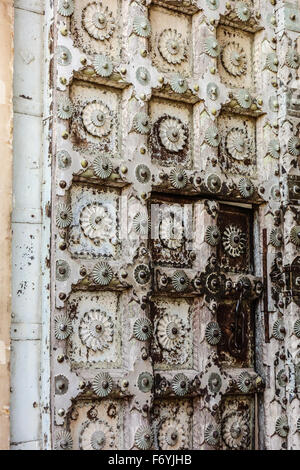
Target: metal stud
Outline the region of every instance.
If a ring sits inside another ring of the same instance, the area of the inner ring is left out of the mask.
[[[94,57],[93,61],[93,65],[96,72],[99,76],[107,78],[107,77],[111,76],[111,75],[113,71],[113,65],[109,57],[103,54],[98,54]]]
[[[110,375],[106,372],[101,372],[95,376],[92,382],[92,388],[96,395],[100,397],[104,397],[108,396],[111,392],[113,388],[113,381]]]
[[[99,155],[94,159],[93,164],[93,170],[96,176],[99,178],[104,180],[109,178],[111,176],[113,168],[110,158],[106,156],[102,155]]]
[[[182,292],[188,288],[189,284],[189,280],[187,276],[184,271],[176,271],[172,276],[172,278],[171,279],[173,288],[178,292]]]
[[[109,264],[105,262],[98,262],[94,267],[92,273],[92,278],[95,283],[100,285],[103,286],[109,285],[113,277],[113,271]]]
[[[285,438],[286,438],[289,432],[289,430],[288,419],[286,415],[281,415],[283,416],[278,417],[276,421],[275,427],[275,431],[280,437]]]
[[[179,396],[183,396],[187,394],[189,390],[189,381],[187,377],[182,373],[179,373],[174,376],[171,382],[171,387],[174,393]]]
[[[205,329],[205,338],[208,343],[208,344],[213,345],[213,346],[218,344],[220,342],[222,334],[221,335],[221,330],[217,322],[211,322],[209,323],[208,323]]]
[[[151,35],[151,25],[148,19],[144,16],[135,16],[133,20],[133,30],[135,34],[142,37],[147,38]]]
[[[144,341],[149,340],[153,333],[153,327],[151,322],[148,318],[144,317],[145,318],[140,318],[136,320],[133,326],[133,333],[135,338],[140,341]]]

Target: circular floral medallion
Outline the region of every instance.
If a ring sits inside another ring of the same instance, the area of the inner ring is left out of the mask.
[[[236,160],[242,161],[249,156],[249,144],[244,133],[243,129],[237,128],[233,128],[227,133],[226,140],[226,147],[227,151],[232,158]]]
[[[149,117],[146,113],[142,112],[138,112],[134,117],[133,122],[133,129],[137,132],[141,134],[147,134],[150,132],[151,126],[151,122]]]
[[[186,440],[186,436],[183,427],[179,421],[170,418],[163,421],[159,429],[158,436],[159,449],[163,450],[181,450],[185,448]]]
[[[55,316],[54,321],[54,332],[56,339],[60,340],[64,340],[68,338],[72,331],[72,322],[70,318],[65,314],[59,314]]]
[[[170,182],[173,187],[177,189],[182,189],[186,186],[187,182],[187,175],[185,170],[184,169],[180,169],[172,168],[170,172],[170,177],[169,175]]]
[[[101,372],[95,376],[92,382],[92,388],[96,395],[100,397],[104,397],[108,396],[111,392],[113,388],[113,381],[110,375],[106,372]]]
[[[249,109],[252,103],[252,99],[250,94],[247,90],[241,89],[239,89],[235,96],[240,107],[245,109]]]
[[[110,449],[114,447],[115,441],[115,435],[110,425],[106,422],[100,419],[96,419],[98,420],[85,421],[82,426],[79,439],[79,446],[81,450],[99,450]]]
[[[236,4],[235,9],[237,16],[241,22],[246,22],[250,19],[251,13],[251,9],[250,9],[248,4],[244,2],[241,1]]]
[[[213,225],[209,226],[208,226],[205,233],[205,240],[209,245],[213,246],[217,246],[220,242],[221,238],[221,234],[219,228],[216,226],[211,226]]]
[[[168,351],[175,351],[179,349],[184,342],[185,334],[185,330],[184,325],[182,321],[178,316],[169,314],[160,319],[157,325],[157,338],[159,343],[162,348]]]
[[[228,448],[233,449],[240,450],[245,449],[249,446],[250,442],[250,434],[249,417],[249,413],[245,411],[239,411],[235,409],[234,410],[230,410],[223,416],[222,423],[222,437],[224,441]]]
[[[291,155],[295,156],[299,156],[300,154],[300,138],[295,136],[294,136],[290,138],[288,142],[288,150]]]
[[[56,214],[56,224],[59,229],[66,228],[72,223],[73,217],[72,210],[70,206],[63,203],[62,203],[58,205],[58,206]]]
[[[220,342],[222,334],[221,335],[221,330],[217,322],[211,322],[207,324],[205,331],[205,338],[209,345],[216,345]]]
[[[220,53],[220,47],[218,42],[215,37],[211,36],[209,36],[205,39],[204,44],[204,52],[210,56],[214,58],[218,56]]]
[[[63,16],[67,17],[72,15],[74,11],[74,1],[72,0],[59,0],[58,7],[58,13],[62,16]]]
[[[113,170],[113,166],[110,158],[104,155],[98,155],[94,160],[92,165],[93,169],[94,172],[97,177],[103,180],[108,179],[111,175]]]
[[[300,339],[300,319],[297,319],[299,320],[295,320],[297,321],[295,322],[293,330],[295,335],[296,335],[296,337]]]
[[[142,450],[149,450],[152,446],[154,438],[154,434],[152,429],[151,427],[147,425],[143,425],[138,428],[135,434],[135,443],[138,448]]]
[[[133,30],[136,35],[147,38],[151,35],[151,25],[148,19],[144,16],[135,16],[133,20]]]
[[[185,272],[180,270],[181,271],[176,271],[172,276],[172,285],[175,291],[176,290],[178,292],[182,292],[188,288],[189,284],[189,280]]]
[[[80,323],[79,330],[79,335],[83,344],[88,348],[94,351],[102,351],[105,349],[109,348],[113,340],[114,331],[113,328],[113,323],[110,316],[107,315],[107,313],[99,310],[91,310],[85,313]]]
[[[233,258],[241,256],[245,252],[247,239],[245,233],[238,227],[234,225],[230,225],[225,228],[222,238],[223,245],[226,252]]]
[[[137,384],[140,391],[144,393],[150,393],[153,387],[153,377],[150,373],[146,372],[142,372],[138,377]]]
[[[149,227],[149,222],[147,216],[139,212],[133,217],[133,225],[135,232],[141,235],[147,235]]]
[[[159,237],[162,242],[164,246],[170,249],[179,249],[183,244],[183,235],[184,229],[181,221],[170,215],[170,216],[163,218],[160,224],[159,231]]]
[[[276,228],[273,228],[270,233],[270,242],[272,246],[276,247],[280,247],[282,244],[283,239],[283,235],[280,229]]]
[[[266,68],[273,72],[277,72],[278,70],[278,64],[279,62],[276,54],[274,53],[269,53],[266,58]]]
[[[111,235],[113,227],[113,222],[111,217],[106,208],[100,203],[91,203],[84,207],[81,212],[80,217],[80,226],[85,236],[93,241],[97,241],[98,244],[102,243],[109,239]]]
[[[276,419],[275,430],[278,435],[283,438],[287,437],[289,430],[288,419],[286,415],[283,415]]]
[[[93,61],[93,65],[96,72],[99,76],[104,77],[108,77],[112,74],[113,70],[113,65],[109,57],[103,54],[99,54],[94,57]]]
[[[171,387],[174,393],[179,396],[183,396],[187,394],[189,389],[189,381],[187,377],[182,373],[179,373],[174,376],[171,382]]]
[[[162,145],[168,150],[174,152],[178,152],[183,149],[186,144],[187,138],[187,132],[183,124],[179,118],[167,116],[161,120],[159,126],[159,135]]]
[[[84,108],[82,114],[83,123],[87,131],[92,135],[98,137],[102,137],[106,136],[111,132],[112,122],[112,118],[111,113],[107,105],[102,102],[95,102],[88,103]]]
[[[292,228],[290,232],[290,238],[292,243],[297,246],[300,246],[300,225],[297,225]]]
[[[179,74],[174,74],[170,79],[170,85],[172,90],[176,93],[177,93],[181,94],[186,92],[188,88],[188,84],[186,80],[183,76]]]
[[[64,430],[62,430],[57,432],[55,436],[54,449],[57,450],[68,450],[72,449],[73,444],[73,440],[71,435],[68,431]]]
[[[242,197],[247,198],[251,197],[253,194],[254,190],[254,186],[250,179],[246,178],[241,178],[238,183],[238,188],[240,193]]]
[[[150,271],[148,266],[144,264],[139,264],[134,270],[134,277],[137,283],[143,285],[147,283],[150,279]]]
[[[206,143],[212,147],[218,147],[218,146],[220,142],[220,137],[218,129],[216,126],[212,125],[206,130],[205,135],[205,139]]]
[[[204,438],[206,443],[211,446],[216,446],[219,444],[220,438],[220,430],[218,426],[215,426],[211,424],[209,424],[206,428],[204,434]]]
[[[112,35],[115,29],[115,21],[111,11],[110,13],[108,7],[104,7],[101,2],[94,2],[89,4],[82,10],[82,23],[84,28],[92,38],[103,41],[109,39]]]
[[[272,139],[269,143],[267,153],[272,157],[278,159],[280,156],[280,144],[278,139]]]
[[[213,193],[217,193],[221,190],[222,184],[220,177],[216,174],[209,174],[206,179],[206,185],[209,191]]]
[[[106,285],[110,284],[111,281],[113,277],[113,271],[109,264],[105,262],[98,262],[94,267],[92,273],[92,278],[95,283],[103,286]]]
[[[140,341],[144,341],[149,340],[153,333],[153,328],[152,323],[148,318],[144,317],[136,320],[133,326],[133,333],[135,338]]]
[[[286,59],[285,60],[287,65],[292,68],[296,69],[299,67],[300,63],[300,56],[296,50],[290,49],[289,49],[286,55]]]
[[[224,47],[221,54],[221,58],[222,64],[226,71],[230,74],[236,77],[240,76],[245,74],[247,70],[247,62],[246,55],[243,48],[235,42],[228,42]]]
[[[159,42],[158,47],[160,53],[165,60],[170,64],[177,65],[186,60],[186,46],[185,42],[182,38],[181,34],[174,29],[165,29],[161,34],[159,38]]]
[[[71,117],[73,113],[73,105],[71,101],[68,97],[64,96],[63,96],[58,100],[57,107],[57,114],[60,119],[66,120],[70,118],[72,118]]]
[[[247,371],[242,371],[238,377],[237,382],[238,388],[241,392],[246,393],[248,393],[251,388],[252,384],[252,379],[250,375]]]
[[[282,319],[279,319],[275,321],[273,325],[272,333],[275,339],[282,341],[284,340],[286,334],[286,330]]]
[[[147,165],[143,164],[140,164],[136,166],[135,170],[135,174],[138,182],[143,183],[145,183],[144,184],[149,182],[151,177],[151,173],[149,168]]]

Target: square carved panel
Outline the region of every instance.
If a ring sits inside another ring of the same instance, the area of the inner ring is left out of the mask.
[[[75,292],[70,297],[67,306],[67,312],[72,321],[72,332],[68,340],[67,351],[73,368],[87,367],[100,368],[116,368],[121,366],[121,340],[122,322],[120,310],[120,297],[118,293],[110,291],[103,291],[95,293],[87,292]]]
[[[192,421],[193,405],[191,401],[187,400],[158,400],[154,402],[152,422],[157,430],[157,441],[160,450],[166,450],[173,451],[193,448],[192,447]]]
[[[223,169],[230,173],[235,174],[254,176],[256,169],[256,127],[255,120],[250,117],[232,115],[223,113],[218,120],[218,127],[221,135],[220,152],[219,159],[222,164]]]
[[[109,189],[106,190],[95,187],[84,185],[73,185],[70,192],[71,205],[73,214],[73,219],[68,234],[68,248],[71,254],[75,258],[94,258],[99,256],[114,257],[118,255],[120,250],[119,240],[119,222],[118,218],[119,210],[119,195],[117,190]]]
[[[253,86],[253,67],[252,63],[253,34],[230,27],[220,26],[217,30],[217,39],[221,48],[221,53],[218,62],[218,68],[222,82],[231,87],[243,88],[247,88],[251,89]]]
[[[151,54],[153,62],[158,69],[164,72],[176,71],[188,76],[191,72],[191,41],[190,37],[191,31],[191,17],[183,14],[172,12],[164,8],[154,7],[150,9],[150,19],[152,32],[151,37]]]
[[[76,0],[74,13],[71,20],[71,28],[74,45],[80,49],[85,53],[92,54],[106,53],[112,56],[118,56],[120,51],[121,31],[121,5],[119,0],[103,0],[99,1],[83,0]]]
[[[218,218],[218,226],[221,233],[221,241],[217,248],[217,257],[222,268],[230,272],[245,273],[252,272],[253,268],[252,263],[252,215],[251,211],[244,210],[238,207],[221,205],[221,209]]]
[[[150,101],[150,113],[152,124],[152,130],[150,138],[150,144],[152,160],[158,164],[164,166],[172,166],[181,165],[185,167],[190,167],[192,160],[192,137],[193,133],[192,114],[192,107],[185,104],[172,102],[172,101],[155,98]]]
[[[77,81],[73,85],[70,91],[70,97],[74,106],[74,111],[72,116],[71,131],[71,140],[75,150],[96,155],[100,152],[116,155],[120,147],[119,138],[120,140],[120,110],[121,94],[118,90]]]
[[[159,370],[167,370],[187,368],[192,368],[193,363],[192,344],[192,329],[191,325],[192,321],[191,309],[192,303],[187,299],[174,299],[156,298],[153,303],[154,331],[154,337],[152,347],[152,355],[154,363],[154,369]]]
[[[192,261],[190,257],[192,230],[192,222],[193,208],[192,204],[182,204],[152,200],[151,203],[151,218],[152,222],[151,231],[151,245],[152,259],[154,263],[162,266],[183,267],[191,267]]]
[[[123,448],[123,433],[121,432],[123,421],[123,407],[119,400],[103,400],[99,403],[85,401],[81,402],[77,402],[71,410],[69,421],[70,433],[73,440],[73,450],[110,450]]]

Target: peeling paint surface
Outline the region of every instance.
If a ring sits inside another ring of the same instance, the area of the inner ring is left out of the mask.
[[[27,28],[30,45],[24,46],[16,34],[15,124],[15,208],[13,216],[14,246],[13,264],[14,282],[12,338],[12,441],[15,448],[22,446],[61,449],[204,449],[239,450],[300,448],[299,386],[299,201],[299,31],[296,23],[300,9],[280,1],[246,0],[242,2],[151,0],[56,1],[45,8],[45,40],[40,42],[43,12],[41,2],[32,0],[25,11],[22,0],[15,5],[18,28]],[[24,361],[32,361],[32,386],[26,389],[27,410],[18,409],[21,379],[15,380],[21,353]],[[20,130],[24,127],[40,137],[23,143]],[[17,411],[33,424],[27,428],[18,427]],[[33,197],[22,197],[20,180]]]

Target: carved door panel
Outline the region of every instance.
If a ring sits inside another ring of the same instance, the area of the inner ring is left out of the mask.
[[[271,80],[276,66],[273,41],[272,3],[247,0],[243,2],[158,0],[56,0],[53,42],[53,137],[51,145],[53,165],[51,272],[51,406],[53,447],[83,449],[253,449],[258,446],[256,436],[258,394],[263,390],[262,363],[257,344],[262,334],[257,302],[263,291],[261,259],[259,213],[277,215],[280,196],[278,181],[278,128],[273,125],[278,105]],[[298,269],[296,264],[291,266],[290,283]],[[298,300],[297,288],[292,294]]]
[[[152,411],[153,426],[157,436],[156,448],[169,450],[196,448],[253,449],[255,428],[255,394],[262,390],[263,384],[254,367],[255,328],[254,313],[256,300],[262,292],[262,281],[253,275],[253,214],[251,210],[206,200],[193,201],[182,198],[180,205],[175,198],[152,198],[151,204],[155,207],[155,225],[158,233],[152,233],[152,259],[154,271],[154,279],[152,301],[153,338],[151,348],[155,381],[154,407]],[[193,242],[188,238],[194,233]]]

